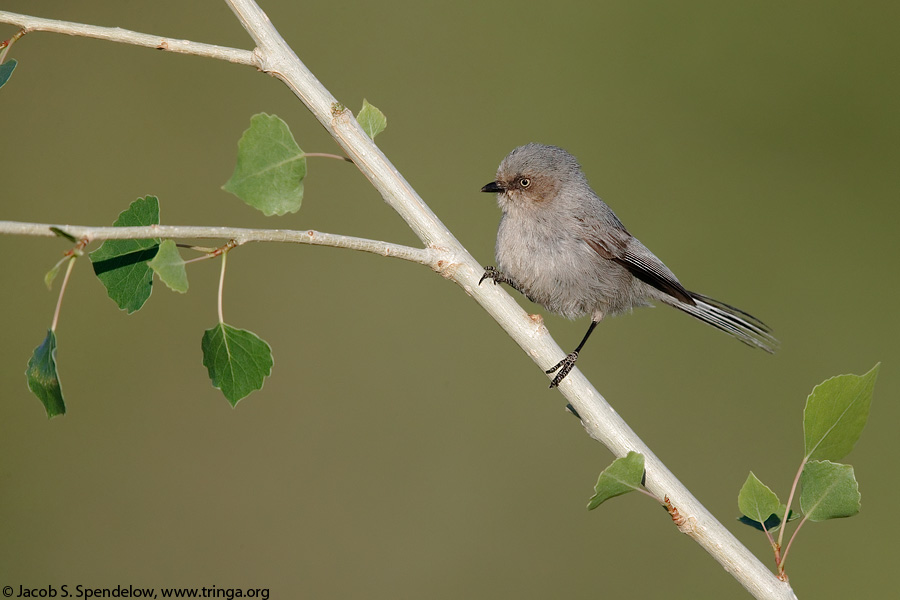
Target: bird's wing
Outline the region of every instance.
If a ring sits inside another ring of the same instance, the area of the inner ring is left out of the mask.
[[[602,232],[597,229],[592,230],[585,239],[587,244],[604,259],[611,260],[626,268],[633,276],[653,287],[689,305],[694,305],[695,301],[670,270],[646,247],[623,228],[606,227]]]

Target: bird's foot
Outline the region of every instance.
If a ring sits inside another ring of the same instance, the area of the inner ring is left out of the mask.
[[[479,281],[479,285],[486,279],[491,279],[496,284],[506,283],[511,287],[516,290],[524,293],[519,284],[492,266],[484,267],[485,271]]]
[[[495,284],[506,283],[514,286],[514,283],[493,266],[484,266],[485,271],[478,283],[479,285],[486,279],[492,279]]]
[[[561,381],[567,376],[575,365],[578,357],[578,351],[573,351],[553,367],[545,371],[548,374],[556,372],[556,374],[549,386],[551,389],[558,386]]]

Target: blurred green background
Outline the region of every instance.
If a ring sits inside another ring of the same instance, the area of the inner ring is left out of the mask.
[[[747,594],[648,499],[632,494],[589,513],[584,508],[598,473],[613,456],[587,436],[540,371],[462,290],[419,266],[339,249],[253,244],[230,254],[225,303],[227,322],[257,332],[273,346],[276,367],[264,388],[232,409],[208,380],[199,355],[202,331],[216,323],[217,261],[192,266],[189,295],[175,295],[159,284],[144,310],[128,317],[110,301],[85,260],[77,263],[61,315],[58,359],[69,415],[49,421],[24,384],[24,366],[50,324],[57,293],[46,291],[41,277],[69,246],[61,240],[2,236],[0,251],[0,585],[266,587],[274,598],[721,598]],[[389,124],[377,144],[478,260],[491,265],[499,210],[480,190],[511,148],[531,140],[563,146],[580,158],[590,181],[631,230],[675,271],[686,286],[746,309],[772,325],[783,346],[774,357],[751,349],[666,307],[603,322],[578,366],[687,486],[768,565],[773,560],[762,535],[737,524],[736,493],[751,469],[785,499],[802,451],[801,411],[811,387],[836,373],[862,373],[883,360],[869,425],[851,456],[863,495],[863,512],[851,519],[806,525],[792,548],[787,567],[797,594],[807,598],[880,597],[895,589],[898,435],[897,333],[900,116],[897,109],[900,3],[687,2],[306,2],[264,0],[261,5],[300,57],[341,102],[357,111],[364,97],[388,114]],[[159,195],[163,223],[313,229],[414,244],[418,241],[351,164],[312,158],[301,212],[269,219],[219,189],[233,170],[237,140],[257,111],[281,115],[306,151],[335,152],[333,140],[282,84],[247,67],[68,36],[34,33],[13,46],[20,66],[0,95],[3,146],[0,219],[107,226],[139,195]],[[253,45],[222,1],[4,1],[0,9],[247,48]],[[546,315],[547,326],[565,349],[575,346],[588,324]],[[16,30],[0,25],[2,40]]]

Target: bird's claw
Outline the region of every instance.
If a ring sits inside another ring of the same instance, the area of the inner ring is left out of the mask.
[[[549,386],[551,389],[558,386],[563,379],[567,376],[574,367],[578,357],[578,351],[573,351],[553,367],[545,371],[545,373],[550,374],[556,372],[556,374]]]
[[[492,279],[495,285],[499,283],[498,279],[502,279],[502,275],[495,267],[491,266],[484,266],[485,271],[478,283],[479,287],[485,279]]]

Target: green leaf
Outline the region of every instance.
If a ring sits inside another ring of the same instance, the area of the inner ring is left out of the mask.
[[[152,293],[152,270],[147,263],[156,256],[160,242],[159,238],[137,240],[107,240],[96,250],[89,254],[95,273],[107,289],[108,295],[124,310],[130,314],[140,309]],[[113,225],[118,227],[137,226],[145,226],[159,224],[159,206],[158,199],[152,195],[135,200],[127,210],[123,211]]]
[[[4,86],[10,78],[13,72],[17,65],[17,61],[15,59],[11,59],[1,65],[0,66],[0,87]]]
[[[625,456],[617,459],[601,473],[595,486],[595,493],[591,498],[587,506],[588,510],[592,510],[607,500],[640,488],[644,477],[644,458],[642,454],[632,451]]]
[[[237,196],[247,204],[259,210],[268,216],[297,212],[301,206],[304,186],[303,180],[307,172],[306,157],[294,139],[286,123],[277,116],[261,113],[252,117],[250,128],[245,131],[238,143],[238,155],[235,170],[223,189]]]
[[[738,500],[739,509],[744,516],[758,523],[768,523],[772,516],[778,517],[784,514],[785,508],[780,502],[776,494],[764,484],[751,472],[740,490]]]
[[[802,491],[800,497],[801,510],[812,521],[816,521],[853,516],[860,511],[860,494],[852,466],[840,464],[829,461],[810,461],[805,467],[800,480]]]
[[[776,531],[781,524],[781,518],[784,514],[786,510],[786,505],[780,505],[779,510],[768,517],[764,523],[765,529],[771,532]],[[742,523],[752,527],[760,531],[763,531],[763,524],[755,520],[745,516],[742,516],[737,519]],[[791,511],[789,515],[788,521],[796,520],[800,516]]]
[[[26,378],[29,389],[44,405],[48,418],[65,414],[66,410],[56,366],[56,336],[52,330],[48,330],[46,337],[40,345],[35,349],[26,369]]]
[[[804,413],[804,437],[806,458],[812,460],[840,460],[850,452],[857,441],[866,423],[869,414],[873,391],[880,364],[879,362],[866,375],[842,375],[831,378],[816,386],[808,398]]]
[[[357,120],[368,135],[373,139],[386,128],[386,116],[377,108],[364,99],[362,108],[357,116]]]
[[[57,262],[45,275],[44,280],[46,286],[48,290],[52,289],[52,285],[62,265],[68,260],[74,259],[74,256],[65,256]]]
[[[273,361],[270,345],[251,332],[235,328],[222,322],[218,325],[204,332],[201,345],[203,353],[203,364],[207,367],[213,386],[220,389],[233,407],[242,399],[254,391],[262,388],[265,379],[271,372]]]
[[[166,240],[161,243],[158,251],[156,255],[152,260],[148,262],[148,265],[171,290],[181,293],[186,293],[188,289],[188,281],[185,267],[185,263],[180,254],[174,241],[170,240]]]

